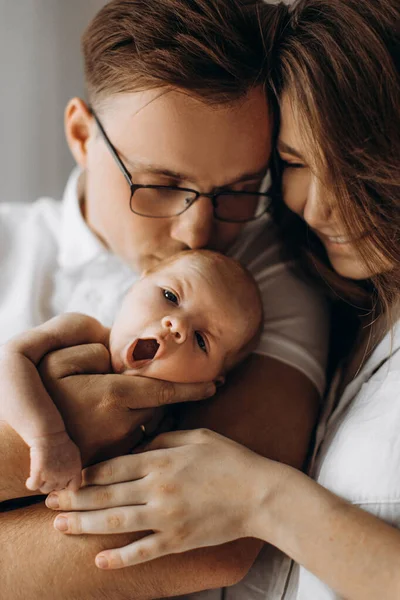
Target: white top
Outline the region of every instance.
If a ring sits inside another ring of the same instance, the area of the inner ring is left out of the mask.
[[[0,344],[17,333],[37,325],[57,314],[68,311],[77,311],[93,316],[107,326],[111,325],[122,298],[129,287],[140,276],[108,251],[86,225],[80,210],[79,170],[75,169],[68,182],[62,204],[50,198],[43,198],[32,204],[14,204],[0,203]],[[325,303],[310,286],[296,277],[280,256],[280,246],[275,228],[270,219],[263,218],[245,226],[229,253],[249,268],[257,280],[262,294],[265,317],[264,330],[258,352],[273,357],[294,367],[304,373],[322,394],[325,382],[325,369],[328,333],[328,321]]]
[[[317,432],[316,446],[311,474],[316,481],[342,498],[382,519],[393,526],[400,528],[400,319],[392,331],[388,333],[378,345],[355,378],[346,388],[335,408],[335,389],[329,395],[327,404]],[[250,572],[241,583],[225,590],[224,600],[339,600],[340,596],[309,572],[277,551],[273,563],[266,559],[265,553],[261,552]],[[222,600],[220,589],[189,596],[193,600]]]

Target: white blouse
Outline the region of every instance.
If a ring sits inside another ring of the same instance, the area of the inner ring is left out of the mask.
[[[354,379],[349,383],[336,406],[334,390],[329,395],[324,414],[318,427],[316,445],[311,471],[312,477],[321,485],[355,505],[371,513],[395,527],[400,527],[400,319],[377,346]],[[266,551],[262,551],[248,574],[242,582],[223,591],[217,590],[190,595],[191,600],[314,600],[337,600],[341,597],[310,572],[276,550],[273,561]]]

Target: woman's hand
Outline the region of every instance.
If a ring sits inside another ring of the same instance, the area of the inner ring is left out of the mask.
[[[142,440],[143,434],[139,426],[143,424],[154,426],[163,416],[165,406],[177,402],[197,400],[211,396],[215,391],[214,384],[176,384],[138,376],[116,375],[111,373],[109,352],[102,343],[90,343],[63,349],[47,355],[40,365],[40,373],[47,390],[60,411],[68,432],[80,449],[84,465],[127,452]]]
[[[72,512],[56,517],[55,527],[66,534],[108,534],[138,531],[151,531],[151,534],[123,548],[101,552],[95,559],[99,568],[120,568],[154,559],[163,555],[182,552],[204,546],[218,545],[241,537],[255,536],[253,517],[269,492],[260,484],[262,472],[276,464],[259,456],[242,446],[209,430],[197,430],[189,432],[177,432],[164,434],[155,439],[142,454],[120,457],[84,470],[84,488],[75,493],[66,491],[51,494],[46,501],[48,507],[64,510],[92,512]]]

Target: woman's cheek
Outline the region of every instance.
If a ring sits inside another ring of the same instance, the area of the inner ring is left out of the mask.
[[[285,168],[282,179],[282,193],[283,199],[288,208],[300,216],[302,216],[307,200],[309,181],[309,175],[305,169]]]

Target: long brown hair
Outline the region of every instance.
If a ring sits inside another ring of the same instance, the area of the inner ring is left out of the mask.
[[[332,191],[340,218],[352,237],[359,238],[358,249],[362,258],[371,269],[376,269],[377,259],[391,267],[367,281],[353,282],[339,276],[331,269],[323,246],[302,220],[285,208],[280,193],[281,166],[276,156],[273,167],[273,202],[275,218],[285,227],[286,237],[301,254],[308,269],[321,275],[335,293],[358,305],[389,313],[400,291],[400,75],[399,71],[400,35],[400,0],[299,0],[291,8],[279,3],[272,18],[266,14],[262,24],[265,34],[265,48],[269,56],[268,87],[274,91],[278,104],[283,92],[287,92],[306,129],[304,133],[309,148],[313,149],[318,172],[327,188]]]

